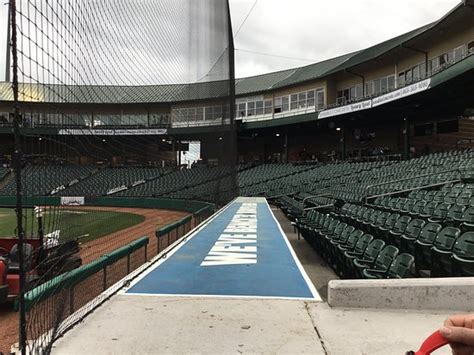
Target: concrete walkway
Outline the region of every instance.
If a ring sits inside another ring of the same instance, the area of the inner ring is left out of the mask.
[[[223,299],[172,297],[133,297],[125,295],[119,295],[114,297],[56,343],[52,354],[157,354],[165,353],[182,354],[200,353],[211,354],[259,353],[300,354],[368,354],[399,355],[418,347],[423,339],[440,326],[447,314],[431,314],[416,312],[368,310],[347,310],[331,309],[326,303],[287,300]],[[448,348],[436,354],[449,354]]]

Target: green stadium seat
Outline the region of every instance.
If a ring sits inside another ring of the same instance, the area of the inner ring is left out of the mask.
[[[366,268],[362,265],[372,265],[375,261],[378,255],[385,246],[385,242],[379,239],[376,239],[369,243],[362,256],[354,258],[352,256],[348,258],[346,256],[346,260],[348,271],[348,278],[356,278],[360,277],[360,272],[359,274],[358,269],[362,268]]]
[[[352,251],[355,247],[360,237],[364,236],[364,232],[360,230],[354,230],[348,237],[346,241],[343,243],[338,244],[336,248],[334,249],[335,253],[334,263],[335,269],[338,274],[342,275],[344,262],[344,253],[347,251]]]
[[[418,274],[419,274],[421,270],[429,270],[431,265],[430,261],[431,255],[431,248],[433,244],[436,237],[442,228],[441,224],[437,223],[427,223],[423,228],[418,238],[414,244],[415,267]]]
[[[442,230],[443,233],[439,233],[435,240],[431,249],[431,270],[430,277],[447,277],[451,276],[452,272],[452,265],[451,261],[452,255],[452,250],[457,239],[461,233],[460,229],[452,227],[447,227]]]
[[[414,255],[415,253],[414,243],[420,234],[422,230],[426,223],[423,219],[412,219],[403,234],[399,236],[396,236],[394,240],[393,239],[393,244],[399,246],[400,251]]]
[[[474,231],[470,231],[462,234],[456,241],[453,248],[452,269],[452,275],[454,276],[461,277],[474,276]]]
[[[332,266],[335,268],[336,258],[338,245],[345,245],[350,235],[355,231],[355,227],[351,226],[347,226],[339,236],[340,237],[331,239],[328,248],[327,262]]]
[[[412,267],[414,262],[414,258],[411,254],[403,253],[396,256],[392,262],[388,270],[386,271],[374,269],[364,269],[363,274],[364,278],[372,279],[395,278],[404,278],[412,276]]]
[[[405,231],[407,227],[411,220],[411,217],[404,215],[406,216],[401,216],[396,222],[392,229],[390,230],[389,231],[389,237],[387,241],[387,243],[392,244],[400,248],[400,244],[399,241],[401,236]]]
[[[387,245],[379,253],[374,261],[372,262],[365,260],[358,259],[354,260],[355,273],[357,278],[365,278],[364,272],[369,272],[373,271],[377,273],[380,272],[384,273],[387,272],[391,264],[396,256],[398,255],[399,251],[397,248],[391,245]]]
[[[351,278],[352,263],[354,259],[363,257],[364,253],[368,246],[372,241],[374,239],[372,235],[366,234],[359,238],[356,244],[352,250],[345,251],[343,255],[342,264],[340,268],[343,272],[339,275],[345,278]]]
[[[384,225],[379,227],[375,234],[377,239],[381,239],[388,243],[389,244],[388,239],[389,241],[389,231],[393,228],[395,224],[401,216],[397,213],[394,213],[389,216],[388,217],[385,222]]]
[[[451,207],[450,203],[445,202],[441,202],[435,209],[431,215],[428,219],[429,222],[441,222],[445,220],[447,216],[448,212]]]

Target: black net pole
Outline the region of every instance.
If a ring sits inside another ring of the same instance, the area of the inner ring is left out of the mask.
[[[230,133],[231,155],[234,160],[231,164],[231,174],[232,178],[231,185],[232,192],[233,197],[237,197],[239,193],[238,190],[238,183],[237,178],[238,174],[237,169],[238,164],[237,131],[235,123],[235,54],[234,39],[229,1],[227,1],[228,30],[229,66],[229,103]]]
[[[11,37],[12,65],[12,87],[14,99],[14,118],[13,122],[14,128],[14,153],[13,160],[16,188],[16,214],[18,245],[19,269],[20,286],[19,303],[19,345],[22,355],[26,355],[26,341],[27,337],[26,330],[26,320],[25,301],[24,297],[25,293],[25,266],[24,245],[23,214],[22,197],[23,193],[22,189],[21,170],[22,155],[21,144],[20,119],[19,108],[18,66],[17,43],[16,8],[16,0],[10,0],[9,5],[10,15]]]

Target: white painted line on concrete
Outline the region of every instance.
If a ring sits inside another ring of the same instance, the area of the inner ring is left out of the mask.
[[[315,301],[322,301],[322,299],[303,267],[297,256],[280,224],[276,218],[268,203],[265,198],[265,202],[272,216],[280,231],[283,236],[289,250],[299,270],[307,284],[310,290],[313,295]]]

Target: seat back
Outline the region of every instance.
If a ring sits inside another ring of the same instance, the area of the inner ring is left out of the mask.
[[[337,236],[340,236],[341,234],[347,226],[347,224],[343,222],[341,223],[339,223],[335,229],[333,234]]]
[[[419,214],[423,212],[423,208],[426,206],[427,202],[423,200],[416,202],[414,206],[412,207],[411,212],[417,214]]]
[[[436,201],[431,201],[427,203],[423,209],[422,214],[425,215],[431,216],[434,212],[438,204]]]
[[[425,225],[426,223],[424,220],[420,219],[412,219],[405,230],[405,235],[413,239],[417,239],[422,229]]]
[[[341,222],[339,220],[335,219],[333,219],[329,225],[327,229],[328,233],[329,234],[333,233],[337,227]]]
[[[411,220],[411,217],[407,216],[401,216],[396,222],[393,228],[393,231],[397,233],[403,233],[406,229],[408,225]]]
[[[461,258],[470,260],[474,260],[474,231],[470,231],[462,234],[455,242],[453,248],[453,254]]]
[[[384,227],[388,229],[389,229],[393,228],[395,224],[400,217],[400,214],[396,213],[394,213],[389,216],[385,222]]]
[[[354,248],[354,252],[356,253],[363,254],[370,242],[374,239],[372,235],[368,234],[365,234],[359,238]]]
[[[447,213],[447,219],[454,220],[461,219],[466,208],[464,205],[456,204],[455,204],[451,206]]]
[[[433,212],[432,215],[435,218],[445,219],[447,216],[448,211],[451,207],[451,205],[450,204],[446,202],[443,202],[439,204]]]
[[[438,223],[427,223],[422,229],[418,238],[418,241],[422,242],[426,244],[433,244],[434,241],[437,235],[441,229],[443,227]]]
[[[383,248],[380,252],[375,260],[374,267],[374,269],[383,271],[387,271],[392,263],[394,259],[398,254],[399,253],[399,249],[392,245],[388,245]]]
[[[440,250],[449,251],[452,249],[457,239],[461,233],[460,229],[453,227],[445,227],[440,231],[436,237],[436,238],[433,243],[433,246]]]
[[[375,225],[381,226],[384,225],[386,220],[390,214],[389,212],[382,212],[377,218]]]
[[[351,234],[353,231],[354,233],[355,227],[353,226],[347,226],[342,232],[339,237],[338,239],[340,243],[346,243],[348,238]]]
[[[388,271],[387,276],[390,278],[404,278],[412,276],[412,267],[414,263],[414,258],[411,254],[403,253],[398,255],[392,263]]]
[[[474,206],[468,208],[463,212],[462,221],[465,222],[470,223],[474,223]]]
[[[385,243],[383,240],[379,239],[375,239],[370,242],[364,252],[363,257],[362,259],[371,260],[375,260],[375,259],[383,248],[385,247]]]
[[[378,217],[382,212],[377,210],[372,210],[370,215],[368,219],[367,218],[367,223],[371,224],[376,222]]]
[[[363,231],[359,230],[354,230],[349,236],[347,240],[346,245],[350,250],[354,249],[358,241],[363,234]]]

